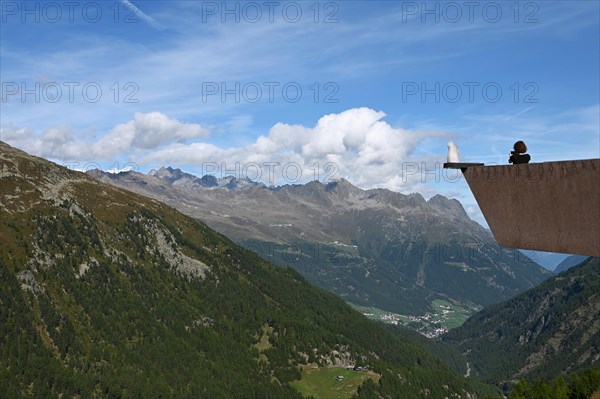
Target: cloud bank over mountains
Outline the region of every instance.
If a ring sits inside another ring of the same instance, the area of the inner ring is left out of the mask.
[[[217,145],[206,142],[211,133],[209,128],[200,124],[183,122],[169,117],[161,112],[136,113],[133,120],[116,125],[106,134],[96,139],[85,139],[67,126],[51,128],[41,133],[28,129],[20,129],[11,126],[2,128],[1,135],[9,143],[37,155],[66,162],[98,162],[119,159],[134,162],[143,167],[150,165],[170,165],[195,168],[210,164],[224,165],[231,171],[254,165],[248,173],[248,177],[275,184],[344,177],[361,187],[384,187],[399,191],[423,182],[415,172],[414,164],[433,160],[412,155],[419,143],[426,138],[446,138],[450,133],[414,131],[392,126],[384,120],[386,113],[363,107],[349,109],[339,113],[322,116],[313,126],[294,125],[281,122],[274,124],[266,134],[245,145],[235,146]],[[266,173],[265,165],[271,168],[271,173]]]

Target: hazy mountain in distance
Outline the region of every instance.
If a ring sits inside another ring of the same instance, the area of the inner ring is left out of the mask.
[[[462,351],[469,361],[474,375],[495,383],[522,378],[554,378],[560,373],[566,373],[600,364],[600,259],[590,257],[582,263],[505,302],[488,307],[469,318],[462,326],[443,335],[443,340],[454,345]]]
[[[293,270],[271,265],[203,224],[155,200],[104,183],[0,143],[0,354],[0,397],[84,397],[303,398],[297,389],[302,367],[310,363],[314,373],[329,372],[328,365],[343,368],[359,363],[366,369],[352,375],[369,384],[369,392],[379,397],[419,397],[425,390],[435,397],[482,397],[483,387],[462,377],[444,361],[424,350],[425,339],[412,340],[413,332],[398,328],[392,329],[363,317],[334,295],[312,285]],[[366,397],[366,389],[356,397]]]
[[[556,268],[554,272],[557,274],[561,273],[569,269],[574,266],[579,264],[583,262],[588,258],[587,256],[577,255],[571,255],[566,258],[556,266]]]
[[[530,250],[519,250],[524,254],[534,261],[542,266],[546,269],[550,271],[554,272],[558,264],[571,255],[567,254],[549,252],[546,252]]]
[[[254,182],[248,178],[238,179],[233,176],[227,176],[220,178],[210,175],[206,175],[201,178],[195,176],[184,172],[179,169],[174,169],[170,167],[162,167],[157,170],[152,170],[147,174],[166,181],[178,188],[187,189],[199,189],[204,188],[208,189],[215,188],[223,188],[231,190],[242,190],[259,187],[265,187],[263,183]]]
[[[187,173],[183,184],[177,177],[183,173],[177,169],[160,168],[169,173],[144,175],[136,172],[111,174],[95,171],[89,173],[102,181],[158,199],[200,220],[272,262],[293,267],[312,282],[335,293],[351,303],[407,315],[421,315],[441,309],[440,304],[451,308],[456,306],[468,313],[483,306],[507,299],[538,284],[551,274],[518,251],[502,249],[484,228],[470,219],[458,201],[437,195],[427,201],[419,194],[406,195],[383,189],[361,190],[343,178],[326,184],[315,181],[302,185],[287,185],[279,187],[254,186],[243,190],[218,189],[200,184],[189,184],[193,179]]]

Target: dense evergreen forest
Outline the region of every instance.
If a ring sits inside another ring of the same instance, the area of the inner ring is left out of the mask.
[[[562,376],[553,381],[543,380],[538,380],[532,383],[525,380],[519,381],[509,394],[509,399],[596,399],[600,397],[600,368],[592,368],[570,375],[566,381]]]

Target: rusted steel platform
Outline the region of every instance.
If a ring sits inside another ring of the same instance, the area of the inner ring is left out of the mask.
[[[592,159],[498,166],[470,166],[461,169],[498,243],[505,247],[594,256],[600,256],[600,159]]]

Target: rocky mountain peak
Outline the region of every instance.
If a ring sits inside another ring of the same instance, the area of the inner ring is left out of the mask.
[[[458,217],[468,217],[468,216],[462,205],[458,200],[454,199],[450,199],[441,195],[437,194],[430,198],[427,202],[428,205],[445,213]]]
[[[187,174],[180,169],[176,168],[169,167],[171,166],[165,167],[163,166],[157,170],[153,169],[147,174],[153,176],[163,179],[173,181],[179,179],[183,176]]]
[[[326,192],[334,192],[342,196],[347,196],[351,194],[357,194],[363,190],[357,187],[350,183],[347,179],[343,178],[339,178],[331,181],[324,186]]]

